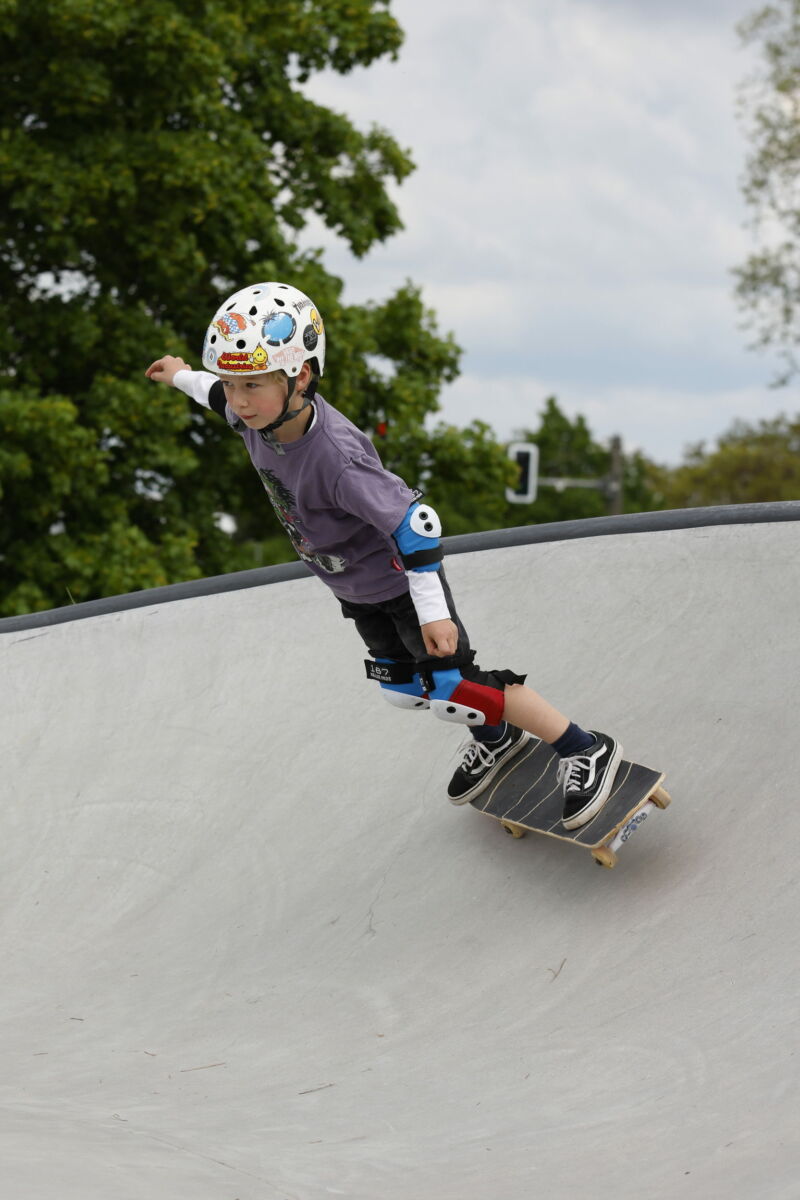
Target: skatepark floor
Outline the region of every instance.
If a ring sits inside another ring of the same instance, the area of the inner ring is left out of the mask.
[[[449,806],[444,794],[465,732],[423,713],[394,710],[364,678],[362,645],[325,588],[310,577],[0,634],[4,686],[0,700],[4,801],[0,809],[0,1045],[0,1200],[471,1200],[578,1197],[795,1200],[800,1193],[797,727],[800,569],[800,523],[793,521],[583,538],[453,556],[447,573],[482,666],[528,671],[529,683],[582,725],[616,733],[629,757],[664,771],[674,804],[639,830],[612,872],[599,869],[586,851],[534,835],[517,842],[473,809]]]

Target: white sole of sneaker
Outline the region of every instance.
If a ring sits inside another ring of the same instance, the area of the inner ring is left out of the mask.
[[[561,822],[564,828],[571,831],[580,828],[597,815],[609,798],[623,753],[623,746],[618,742],[606,771],[603,786],[587,807],[569,819]]]
[[[507,751],[502,757],[482,778],[475,786],[463,795],[457,798],[448,797],[449,802],[457,807],[466,804],[475,796],[481,793],[492,780],[502,766],[515,756],[525,745],[530,739],[531,735],[523,730],[523,735],[516,744]]]

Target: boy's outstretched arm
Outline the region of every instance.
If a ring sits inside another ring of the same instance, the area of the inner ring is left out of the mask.
[[[221,417],[225,418],[226,403],[223,386],[214,375],[201,371],[195,372],[180,356],[166,355],[153,362],[144,373],[151,380],[168,384],[183,392],[201,406],[214,411]],[[181,380],[177,380],[177,375],[183,373]]]
[[[157,382],[163,382],[169,385],[173,385],[174,376],[181,370],[188,370],[192,369],[182,358],[170,355],[165,355],[149,365],[145,372],[145,376]]]

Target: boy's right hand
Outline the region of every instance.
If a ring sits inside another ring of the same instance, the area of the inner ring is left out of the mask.
[[[173,385],[174,376],[179,370],[192,369],[181,357],[166,355],[151,364],[145,372],[146,377],[158,382],[163,382],[169,385]]]

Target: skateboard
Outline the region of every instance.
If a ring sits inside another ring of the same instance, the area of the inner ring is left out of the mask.
[[[563,800],[562,790],[557,781],[558,757],[547,744],[532,737],[524,747],[470,803],[479,811],[498,820],[507,833],[519,839],[529,832],[542,834],[589,850],[597,864],[609,869],[616,866],[618,853],[655,809],[665,809],[672,799],[662,785],[665,775],[642,765],[622,759],[609,798],[598,814],[577,830],[566,830],[561,823]]]

